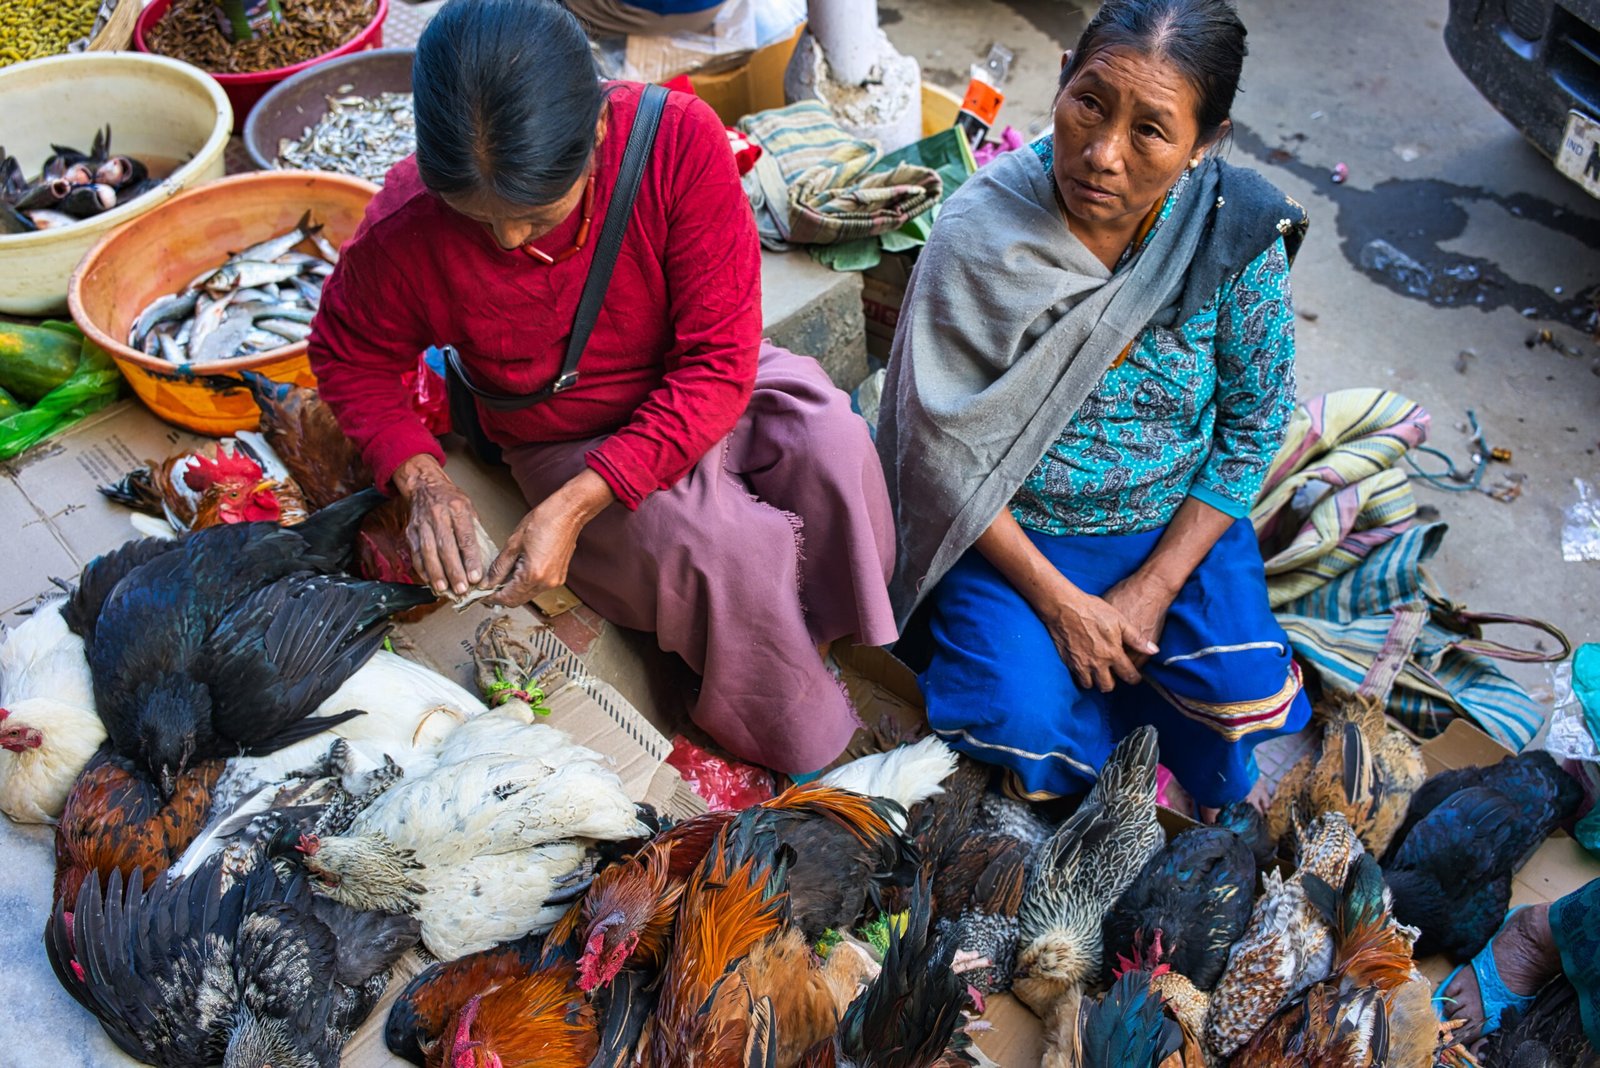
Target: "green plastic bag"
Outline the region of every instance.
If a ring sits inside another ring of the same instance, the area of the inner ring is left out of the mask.
[[[55,433],[118,399],[123,387],[123,379],[110,357],[90,341],[83,339],[78,368],[64,383],[44,396],[31,408],[0,420],[0,460],[10,459]],[[46,322],[40,325],[80,338],[84,337],[75,325],[58,322]]]

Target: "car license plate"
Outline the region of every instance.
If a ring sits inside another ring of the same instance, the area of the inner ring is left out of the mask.
[[[1559,171],[1579,184],[1592,196],[1600,198],[1600,123],[1580,111],[1572,110],[1569,115],[1564,136],[1557,154],[1556,165]]]

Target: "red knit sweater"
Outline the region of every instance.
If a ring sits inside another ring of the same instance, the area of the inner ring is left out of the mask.
[[[720,121],[707,104],[675,92],[668,101],[605,301],[581,362],[579,384],[533,407],[511,413],[479,409],[487,434],[502,446],[604,437],[587,459],[630,509],[655,490],[669,488],[734,427],[751,394],[761,337],[760,262],[756,231]],[[413,158],[394,167],[325,287],[310,342],[310,359],[321,390],[348,435],[361,447],[380,487],[387,487],[397,466],[417,454],[444,455],[410,407],[400,378],[429,344],[454,344],[478,385],[504,393],[530,393],[550,384],[560,370],[578,302],[616,180],[642,86],[619,82],[610,88],[608,133],[597,148],[596,193],[592,231],[580,255],[546,266],[519,250],[503,251],[485,227],[454,212],[423,187]],[[576,238],[578,212],[536,244],[556,255]]]

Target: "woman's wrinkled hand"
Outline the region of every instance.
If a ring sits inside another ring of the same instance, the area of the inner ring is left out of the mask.
[[[500,589],[488,599],[491,604],[510,606],[526,604],[539,594],[564,584],[582,524],[569,508],[550,507],[553,498],[527,514],[519,523],[489,570],[487,586]]]
[[[1141,679],[1133,658],[1137,655],[1148,656],[1156,651],[1154,645],[1142,638],[1136,624],[1105,599],[1074,591],[1073,595],[1061,598],[1043,618],[1060,655],[1080,687],[1110,693],[1118,681],[1134,685]]]
[[[451,481],[433,456],[419,455],[408,460],[395,471],[393,482],[397,493],[407,501],[410,513],[406,534],[415,567],[420,578],[440,594],[452,591],[463,596],[482,581],[485,561],[481,559],[476,533],[477,513],[469,497]]]
[[[1149,655],[1156,652],[1168,613],[1176,595],[1175,591],[1143,572],[1136,572],[1114,586],[1103,595],[1103,600],[1121,613],[1126,620],[1132,624],[1141,642],[1150,649],[1150,653],[1136,652],[1133,658],[1135,666],[1142,668]]]
[[[500,587],[488,603],[509,606],[526,604],[539,594],[564,584],[580,533],[587,523],[615,499],[609,485],[593,471],[586,469],[528,513],[517,526],[489,570],[485,586]]]

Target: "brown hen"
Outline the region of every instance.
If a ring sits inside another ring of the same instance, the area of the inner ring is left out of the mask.
[[[1410,982],[1412,970],[1410,933],[1396,924],[1388,912],[1382,874],[1374,858],[1364,854],[1354,861],[1342,893],[1337,895],[1326,882],[1312,875],[1304,880],[1309,897],[1335,930],[1336,952],[1331,974],[1267,1023],[1231,1060],[1232,1068],[1278,1068],[1300,1065],[1309,1068],[1373,1068],[1389,1063],[1389,1000]]]
[[[142,870],[145,888],[174,864],[205,825],[211,809],[212,791],[226,763],[220,760],[202,761],[180,774],[171,802],[163,804],[158,787],[132,768],[131,763],[102,747],[79,776],[69,794],[56,830],[54,900],[71,909],[83,884],[93,874],[103,888],[112,871],[120,871],[125,879]]]
[[[316,511],[373,484],[373,475],[362,458],[359,448],[345,435],[331,409],[322,400],[315,389],[274,381],[256,372],[241,372],[261,413],[259,430],[300,486],[310,507]]]

